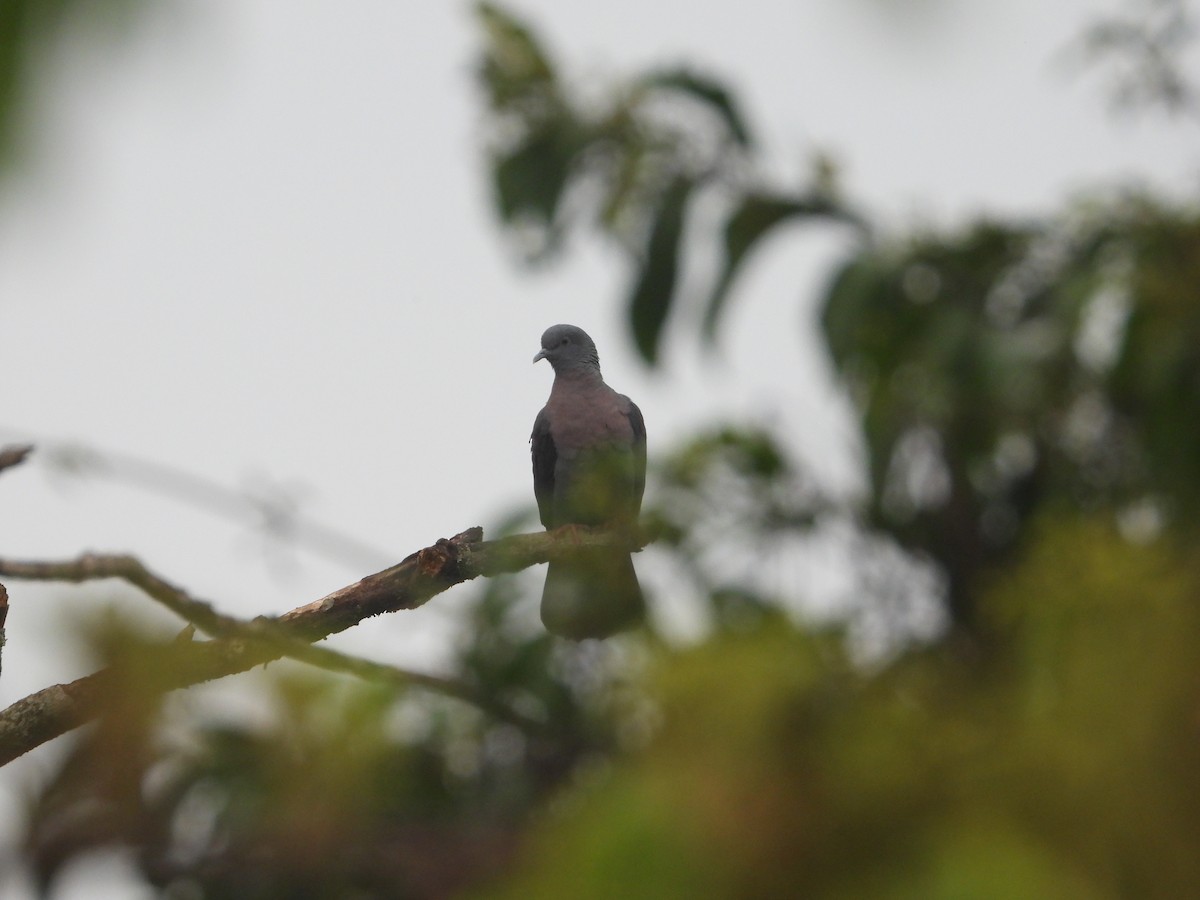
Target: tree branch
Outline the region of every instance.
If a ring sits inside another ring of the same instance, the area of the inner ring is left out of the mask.
[[[156,575],[131,556],[85,555],[73,560],[54,562],[0,561],[0,576],[26,580],[78,582],[115,577],[135,586],[215,639],[202,642],[176,642],[163,649],[170,656],[161,687],[166,692],[237,673],[287,655],[327,668],[396,680],[455,696],[484,707],[489,712],[517,722],[516,714],[484,703],[464,684],[355,659],[328,649],[314,647],[310,644],[375,615],[418,607],[453,585],[479,577],[515,572],[580,547],[626,547],[637,551],[655,538],[650,532],[628,534],[569,526],[550,532],[516,535],[489,542],[482,541],[483,528],[475,527],[414,553],[400,563],[275,618],[261,617],[249,623],[223,614]],[[0,765],[98,716],[103,710],[104,687],[113,675],[106,669],[70,683],[49,687],[18,701],[0,713]]]
[[[0,448],[0,471],[18,465],[23,462],[33,450],[33,445],[8,445]]]

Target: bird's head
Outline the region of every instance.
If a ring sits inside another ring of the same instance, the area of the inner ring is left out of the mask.
[[[543,334],[541,340],[541,350],[533,357],[533,363],[545,358],[550,363],[556,373],[578,371],[594,371],[599,374],[599,365],[598,354],[594,343],[588,334],[575,325],[559,324],[548,328]]]

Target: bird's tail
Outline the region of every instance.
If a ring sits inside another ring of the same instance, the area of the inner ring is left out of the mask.
[[[642,620],[645,610],[644,597],[629,553],[622,550],[600,549],[580,549],[549,564],[541,604],[541,619],[549,632],[570,639],[603,638],[636,625]]]

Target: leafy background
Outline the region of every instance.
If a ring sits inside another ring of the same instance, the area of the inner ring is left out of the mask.
[[[223,223],[261,282],[210,271],[195,222],[226,211],[141,197],[191,264],[158,283],[136,253],[106,261],[96,303],[57,322],[64,333],[134,310],[104,292],[184,298],[178,281],[254,299],[256,283],[273,287],[235,326],[181,301],[125,323],[128,338],[95,358],[65,353],[54,329],[39,332],[40,364],[10,372],[14,405],[35,426],[57,408],[76,434],[136,411],[187,446],[216,480],[244,462],[245,439],[279,426],[319,447],[329,468],[362,467],[375,515],[346,528],[410,550],[460,528],[495,496],[493,465],[523,473],[526,420],[488,376],[525,363],[498,326],[571,317],[610,307],[605,372],[663,422],[652,501],[669,535],[643,562],[662,612],[630,639],[577,647],[551,641],[535,627],[528,578],[503,578],[449,603],[441,624],[383,625],[353,649],[448,669],[536,722],[522,728],[455,701],[281,667],[211,692],[159,695],[152,649],[173,631],[119,596],[57,591],[82,652],[49,666],[20,612],[33,594],[15,590],[4,681],[34,688],[106,662],[127,676],[102,722],[24,766],[11,860],[32,884],[52,891],[107,853],[148,891],[168,896],[731,895],[1084,897],[1189,895],[1197,884],[1196,565],[1189,514],[1197,486],[1196,211],[1181,196],[1112,177],[1078,197],[921,222],[870,209],[828,151],[782,173],[736,80],[658,58],[601,77],[554,53],[531,19],[485,4],[462,27],[480,86],[478,132],[457,139],[484,158],[475,202],[490,196],[511,256],[544,269],[581,257],[601,276],[576,306],[544,297],[464,303],[445,295],[447,264],[409,270],[422,235],[387,230],[345,244],[305,214],[310,197],[353,190],[433,224],[453,203],[421,192],[420,165],[383,184],[358,184],[350,161],[305,143],[334,119],[368,155],[380,120],[401,124],[393,140],[413,141],[430,123],[404,109],[390,119],[370,91],[355,99],[322,95],[321,65],[284,97],[310,115],[286,153],[260,156],[245,142],[226,147],[224,180],[293,215],[293,228],[256,236],[253,223]],[[806,301],[796,279],[773,294],[747,343],[783,408],[813,363],[778,337],[811,314],[851,440],[828,434],[817,459],[791,419],[727,407],[720,392],[687,401],[672,382],[697,366],[701,389],[723,379],[717,348],[747,347],[736,326],[757,267],[817,246],[823,264]],[[1071,23],[1072,53],[1090,58],[1140,114],[1169,110],[1176,142],[1192,137],[1183,4],[1155,2]],[[5,554],[72,553],[81,543],[129,541],[132,522],[162,515],[158,494],[178,473],[78,452],[51,454],[58,471],[109,475],[96,523],[54,497],[55,528],[10,523]],[[9,97],[46,76],[44,49],[65,42],[75,77],[144,28],[169,32],[194,21],[137,8],[84,32],[71,5],[13,5],[5,15]],[[314,540],[282,449],[229,505],[272,537]],[[312,565],[285,591],[247,574],[230,593],[254,612],[300,603],[357,576]],[[219,584],[201,538],[167,550],[149,547],[151,561],[203,591]],[[225,395],[248,393],[260,404],[245,420],[202,416],[181,401],[194,383],[218,411]],[[246,70],[196,55],[192,101]],[[997,114],[984,97],[965,94],[945,133]],[[320,302],[286,279],[295,259],[316,254]],[[63,296],[22,292],[12,278],[5,303],[61,313]],[[12,185],[41,166],[11,123]],[[323,361],[322,350],[352,340],[359,381]],[[626,347],[664,374],[635,391]],[[340,324],[354,317],[389,323],[367,342]],[[461,446],[445,442],[445,422],[463,416],[475,426]],[[267,543],[275,568],[294,571],[291,541]],[[403,496],[428,492],[438,499],[429,515],[411,515]],[[22,509],[25,472],[4,476],[11,509]],[[144,505],[116,489],[122,479],[156,487]],[[650,410],[692,403],[712,407],[698,420]],[[141,97],[161,117],[176,104],[151,88]],[[977,184],[995,156],[958,162]],[[897,4],[937,34],[927,5]],[[295,353],[310,363],[301,379],[282,363]],[[371,415],[337,401],[362,390]],[[856,114],[888,123],[886,101]],[[35,239],[5,234],[10,257]],[[932,174],[951,184],[956,168],[946,159]],[[528,379],[531,413],[546,386]],[[247,119],[274,111],[253,97]],[[516,511],[497,530],[529,525]],[[416,346],[436,348],[415,371]],[[154,456],[153,436],[129,450]],[[293,182],[263,174],[294,166]],[[29,114],[9,101],[4,122]],[[41,378],[70,388],[36,393]],[[337,520],[328,500],[312,517]]]

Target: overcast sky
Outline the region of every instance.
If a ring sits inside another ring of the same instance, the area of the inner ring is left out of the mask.
[[[563,263],[532,275],[515,266],[494,224],[483,163],[480,100],[471,77],[480,41],[467,3],[167,0],[147,6],[123,40],[72,39],[40,76],[21,169],[0,187],[0,441],[21,434],[42,442],[75,441],[167,464],[235,488],[268,482],[301,489],[306,514],[381,549],[377,569],[473,524],[488,525],[531,498],[527,437],[550,385],[550,369],[529,364],[543,328],[560,320],[584,326],[597,340],[607,380],[642,405],[653,453],[707,422],[765,420],[784,430],[830,485],[852,488],[857,441],[810,326],[814,296],[843,244],[834,236],[790,233],[766,248],[741,284],[719,357],[703,357],[685,340],[669,344],[665,371],[647,373],[624,338],[618,301],[628,276],[612,249],[581,240]],[[853,0],[570,3],[518,0],[575,84],[594,86],[648,67],[686,62],[731,82],[767,150],[771,176],[798,181],[813,151],[834,154],[849,197],[893,226],[955,223],[984,211],[1023,215],[1050,212],[1083,191],[1124,181],[1151,184],[1169,195],[1195,195],[1196,128],[1156,118],[1117,119],[1107,111],[1100,77],[1071,75],[1060,60],[1088,16],[1120,4]],[[265,564],[256,536],[209,515],[109,481],[71,481],[33,463],[0,477],[0,554],[55,559],[88,550],[134,552],[166,577],[239,616],[281,612],[357,579],[368,570],[300,555],[286,573]],[[91,670],[64,634],[120,592],[107,588],[49,588],[13,583],[0,705]],[[335,645],[400,664],[435,667],[449,639],[459,587],[429,609],[356,627]],[[36,754],[0,772],[0,820],[7,820],[47,761]],[[83,875],[62,896],[89,896]]]

